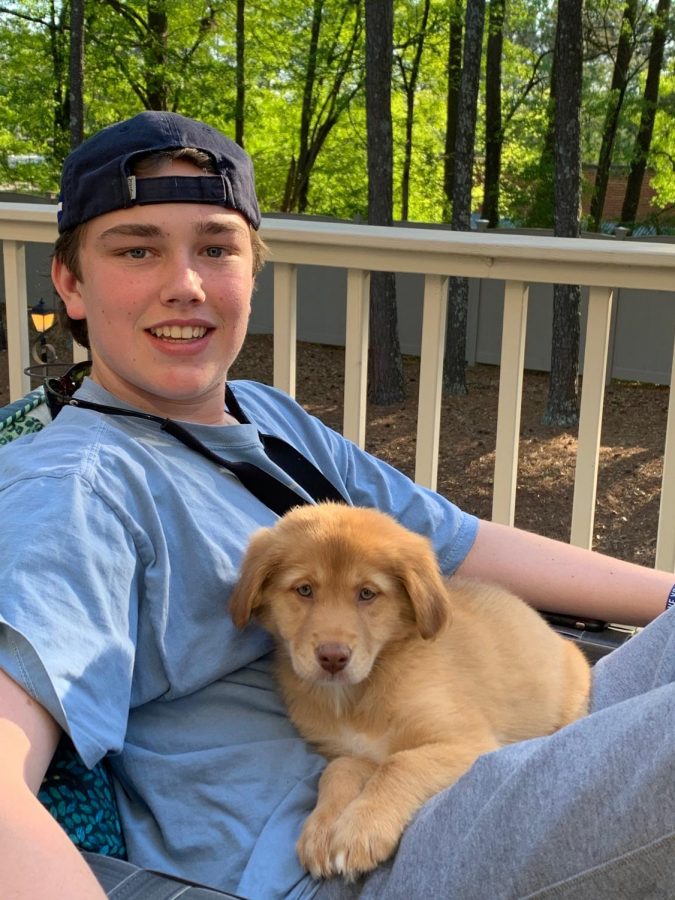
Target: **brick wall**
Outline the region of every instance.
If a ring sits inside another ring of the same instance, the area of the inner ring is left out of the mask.
[[[615,167],[610,174],[602,217],[604,221],[616,222],[620,220],[628,175],[628,167]],[[655,193],[650,184],[650,171],[646,170],[642,185],[641,195],[638,207],[637,216],[637,222],[645,221],[661,210],[652,203]],[[596,165],[584,165],[583,174],[585,185],[583,190],[582,205],[583,213],[588,214],[597,169]],[[675,213],[671,213],[671,217],[675,217]]]

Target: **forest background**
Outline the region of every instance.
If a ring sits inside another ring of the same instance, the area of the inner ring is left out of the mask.
[[[56,191],[61,161],[74,141],[142,108],[169,109],[206,120],[240,141],[254,158],[262,209],[366,220],[368,216],[365,4],[360,0],[56,0],[5,1],[0,6],[0,183]],[[582,162],[593,167],[620,166],[628,175],[645,111],[655,114],[646,162],[655,197],[646,219],[655,231],[675,220],[675,169],[673,165],[675,90],[670,2],[654,0],[585,0],[583,7],[583,69],[580,140]],[[557,4],[551,0],[490,0],[482,3],[480,87],[476,102],[472,212],[479,215],[485,200],[486,163],[497,139],[500,153],[498,214],[495,222],[553,227],[551,207],[536,202],[552,190],[551,170],[542,165],[550,118]],[[448,190],[448,159],[455,151],[447,135],[456,116],[456,96],[469,11],[460,0],[394,0],[391,96],[394,154],[393,219],[434,223],[449,222],[452,197]],[[651,61],[656,52],[657,97],[644,97]],[[602,227],[602,213],[596,222],[582,219],[582,227]],[[390,0],[370,4],[384,13]],[[662,37],[660,50],[653,45],[659,27]],[[576,0],[562,0],[561,12]]]

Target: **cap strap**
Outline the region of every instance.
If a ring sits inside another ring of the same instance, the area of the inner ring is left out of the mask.
[[[223,176],[215,175],[211,176],[167,176],[138,178],[131,176],[127,179],[129,196],[129,203],[145,204],[168,202],[197,202],[217,204],[234,208],[228,183]]]

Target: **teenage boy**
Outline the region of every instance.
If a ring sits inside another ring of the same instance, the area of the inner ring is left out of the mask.
[[[91,351],[91,375],[52,425],[3,449],[0,482],[0,843],[4,897],[90,899],[103,895],[90,869],[34,797],[63,729],[88,765],[109,757],[131,863],[260,900],[313,897],[611,897],[649,878],[654,898],[675,873],[672,721],[675,626],[667,613],[598,669],[594,687],[594,714],[552,737],[520,744],[482,758],[460,782],[428,804],[407,831],[396,857],[355,886],[335,878],[318,884],[300,869],[293,847],[312,806],[323,762],[294,733],[273,685],[269,639],[255,627],[236,633],[225,605],[250,534],[275,520],[279,495],[307,502],[332,491],[354,505],[377,506],[433,539],[443,571],[488,577],[551,609],[644,624],[661,612],[673,577],[473,518],[345,441],[276,390],[252,383],[225,383],[245,336],[255,275],[263,257],[251,161],[234,143],[206,125],[169,113],[148,112],[103,130],[72,153],[65,162],[52,278],[75,334]],[[288,444],[305,457],[301,472],[288,463]]]

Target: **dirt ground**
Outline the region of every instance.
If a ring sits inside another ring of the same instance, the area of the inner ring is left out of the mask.
[[[612,382],[606,393],[595,526],[595,550],[650,566],[654,563],[668,397],[668,388],[625,382]],[[540,423],[546,400],[548,375],[528,372],[525,377],[521,427],[521,446],[516,507],[516,525],[552,537],[569,540],[577,431],[551,428]],[[462,507],[482,517],[490,518],[499,369],[481,364],[467,370],[468,395],[448,397],[443,403],[438,489]],[[406,403],[392,407],[372,407],[368,410],[367,449],[412,476],[414,465],[419,364],[415,357],[404,358],[407,393]],[[341,348],[302,343],[298,345],[296,397],[308,410],[339,430],[341,426],[344,355]],[[272,383],[272,342],[270,336],[250,335],[231,376]],[[0,405],[8,402],[6,352],[0,352]]]

